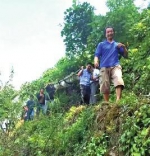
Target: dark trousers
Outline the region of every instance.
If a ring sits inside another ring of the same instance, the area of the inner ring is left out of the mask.
[[[91,92],[90,86],[80,85],[81,95],[81,103],[89,104],[90,100],[90,96]]]
[[[31,113],[32,115],[33,109],[34,108],[29,108],[27,112],[27,120],[32,120]]]

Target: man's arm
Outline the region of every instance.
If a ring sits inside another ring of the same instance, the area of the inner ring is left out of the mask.
[[[128,52],[125,46],[123,47],[124,51],[124,57],[127,58],[128,58]]]
[[[78,74],[76,75],[81,76],[83,72],[83,69],[81,69],[78,73]]]
[[[42,94],[41,96],[40,92],[38,95],[37,93],[37,99],[40,100],[43,96]]]
[[[77,73],[77,76],[81,76],[83,72],[84,66],[81,66],[81,70]]]
[[[121,49],[122,47],[123,51],[123,56],[124,58],[128,58],[128,52],[125,45],[121,43],[118,43],[117,47]]]
[[[96,55],[94,58],[94,63],[95,67],[99,67],[99,59]]]
[[[94,65],[95,67],[99,67],[99,57],[101,56],[102,46],[103,43],[101,43],[103,42],[99,43],[96,49],[94,59]]]

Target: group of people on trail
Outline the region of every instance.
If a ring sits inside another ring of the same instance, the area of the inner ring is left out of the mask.
[[[45,116],[47,114],[48,108],[48,103],[52,102],[54,99],[55,89],[54,84],[48,84],[45,89],[43,88],[41,88],[39,93],[36,95],[36,99],[38,100],[34,100],[34,96],[32,95],[30,95],[30,98],[27,102],[25,106],[23,106],[22,119],[25,121],[33,120],[34,114],[35,116],[35,112],[34,108],[36,108],[36,114],[38,117],[41,111]]]
[[[87,62],[86,67],[85,70],[83,65],[77,75],[80,77],[81,102],[81,104],[94,104],[97,102],[96,95],[97,91],[100,85],[100,91],[103,95],[104,100],[108,102],[109,100],[110,90],[111,80],[113,83],[115,88],[116,94],[116,102],[117,102],[121,99],[122,91],[124,87],[124,82],[122,76],[122,67],[120,66],[119,57],[122,56],[126,59],[128,57],[128,53],[126,48],[124,44],[117,42],[114,40],[114,36],[115,32],[113,27],[106,27],[104,32],[105,34],[106,40],[102,42],[99,43],[96,49],[94,57],[94,64],[88,63]],[[54,93],[55,91],[53,84],[49,85],[46,86],[46,91],[48,94],[44,94],[44,89],[41,89],[37,96],[38,101],[37,106],[36,113],[38,116],[41,110],[45,115],[47,111],[47,104],[49,101],[54,99]],[[29,101],[28,101],[26,106],[24,108],[26,112],[26,115],[25,120],[31,120],[33,119],[33,115],[35,103],[33,100],[33,96],[31,96]],[[52,87],[53,89],[50,88]]]
[[[106,40],[102,42],[99,43],[96,49],[94,57],[94,69],[100,68],[100,70],[96,72],[96,76],[93,69],[91,71],[92,65],[91,63],[87,63],[86,67],[85,69],[81,68],[77,75],[80,77],[80,86],[82,103],[89,104],[91,98],[93,101],[92,97],[96,98],[95,94],[96,88],[98,85],[98,81],[100,86],[100,91],[103,95],[105,101],[109,102],[110,87],[111,81],[113,82],[116,92],[116,102],[117,102],[121,99],[122,91],[124,87],[124,82],[122,76],[122,69],[120,65],[119,58],[120,55],[126,58],[128,57],[128,53],[126,48],[124,44],[114,41],[114,36],[115,32],[113,27],[106,27],[104,32],[105,34]],[[94,99],[94,103],[96,102],[96,99]],[[92,80],[95,83],[91,83]]]
[[[77,75],[80,77],[80,82],[81,98],[81,105],[82,103],[89,104],[93,104],[97,102],[96,96],[96,92],[99,85],[98,80],[99,82],[99,69],[95,68],[94,67],[91,63],[87,63],[86,66],[85,70],[83,66],[82,66],[80,71],[79,71]]]

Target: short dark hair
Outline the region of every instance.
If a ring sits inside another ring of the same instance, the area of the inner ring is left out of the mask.
[[[104,31],[104,35],[106,35],[106,29],[108,28],[112,28],[115,33],[115,29],[111,26],[106,26],[108,27],[105,27]]]

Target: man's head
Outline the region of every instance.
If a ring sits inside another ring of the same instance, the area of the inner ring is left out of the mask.
[[[26,112],[28,109],[28,108],[25,104],[25,106],[23,106],[23,108]]]
[[[115,32],[113,27],[109,26],[110,27],[106,27],[105,30],[105,36],[107,39],[108,40],[113,40],[114,36],[114,34]]]
[[[86,65],[86,69],[89,71],[91,71],[92,64],[91,63],[87,63]]]
[[[44,93],[44,89],[42,87],[40,90],[40,93],[44,94],[42,93]]]

